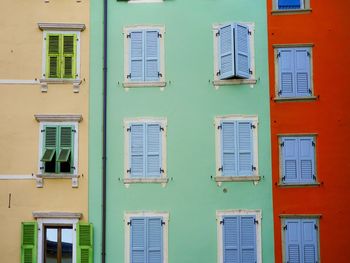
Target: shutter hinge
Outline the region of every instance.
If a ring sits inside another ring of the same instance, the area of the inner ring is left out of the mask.
[[[131,126],[127,128],[127,132],[131,132]]]
[[[160,168],[160,173],[164,173],[164,169]]]
[[[251,125],[251,129],[255,129],[256,127],[256,125],[252,124]]]
[[[219,167],[218,171],[223,171],[223,166],[222,166],[220,167]]]
[[[162,34],[158,32],[158,36],[157,34],[158,38],[162,38]]]
[[[314,229],[317,230],[318,230],[318,228],[317,224],[314,224]]]
[[[256,171],[256,167],[252,165],[252,171]]]
[[[316,181],[316,176],[313,174],[312,176],[314,181]]]
[[[313,140],[312,142],[312,146],[315,146],[315,142]]]
[[[46,36],[44,39],[45,40],[47,40]]]
[[[216,76],[220,76],[221,75],[221,71],[219,70],[216,74]]]
[[[248,31],[248,35],[252,35],[252,33],[249,29]]]
[[[286,177],[284,175],[282,178],[282,181],[285,181]]]
[[[282,90],[279,90],[278,93],[279,96],[282,95]]]
[[[216,37],[220,36],[220,30],[218,30],[215,35]]]
[[[77,38],[76,40],[78,43],[79,39],[79,38]]]
[[[284,147],[284,142],[280,143],[280,146],[283,147]]]
[[[72,129],[71,131],[75,133],[76,133],[76,129]]]
[[[312,94],[312,90],[310,89],[308,89],[309,94],[311,95]]]
[[[130,33],[126,35],[127,38],[131,38],[131,33]]]
[[[165,223],[162,219],[161,222],[161,226],[165,225]]]
[[[160,127],[160,131],[164,131],[164,129],[161,125]]]
[[[131,168],[129,168],[128,170],[127,168],[127,173],[131,173]]]
[[[217,125],[217,129],[222,129],[222,125],[219,125],[218,127]]]
[[[284,225],[283,228],[283,230],[287,230],[287,225]]]
[[[129,222],[128,220],[127,225],[131,226],[132,224],[130,220]]]
[[[224,219],[219,222],[219,223],[223,225],[224,225]]]
[[[252,75],[253,73],[253,72],[250,68],[249,70],[249,74]]]
[[[277,54],[277,58],[278,58],[282,55],[281,54],[279,51]]]
[[[158,77],[163,77],[162,73],[158,72]]]
[[[259,224],[259,221],[255,219],[254,220],[254,224]]]
[[[45,129],[42,129],[41,132],[45,132]]]
[[[45,167],[40,167],[40,170],[43,170],[44,168]]]
[[[128,78],[126,79],[131,79],[131,73],[130,73],[126,76]]]
[[[309,51],[307,51],[307,56],[310,57],[311,55]]]
[[[72,166],[71,169],[75,170],[77,168],[74,166]]]

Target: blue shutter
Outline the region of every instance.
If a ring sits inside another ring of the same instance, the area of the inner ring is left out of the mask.
[[[250,76],[250,55],[249,34],[249,30],[248,26],[241,24],[235,24],[235,30],[234,28],[235,36],[235,75],[238,77],[245,78],[249,78]]]
[[[299,96],[309,96],[311,95],[310,78],[311,78],[310,73],[310,53],[308,48],[297,48],[294,50],[295,58],[295,78],[294,82],[296,83],[296,95]]]
[[[317,228],[316,223],[317,223],[315,219],[302,219],[301,222],[302,244],[303,263],[314,263],[318,261],[317,236]]]
[[[285,245],[287,262],[292,263],[304,263],[302,262],[301,249],[301,241],[300,224],[300,220],[298,219],[287,219],[289,220],[285,220],[285,224],[284,228],[285,234]]]
[[[131,235],[130,240],[131,263],[145,263],[146,261],[146,219],[144,218],[133,218],[132,220],[131,218],[130,235]]]
[[[160,66],[160,60],[159,56],[160,52],[159,47],[159,31],[155,30],[146,30],[145,33],[145,81],[157,81],[159,80]]]
[[[223,217],[223,259],[224,263],[240,263],[239,250],[239,218],[236,216],[227,216]]]
[[[130,128],[131,129],[130,142],[129,146],[130,148],[129,153],[130,151],[130,161],[131,177],[142,177],[144,174],[145,169],[144,168],[145,165],[144,160],[144,152],[145,146],[144,148],[145,140],[145,125],[143,124],[132,124]]]
[[[148,218],[147,231],[148,229],[147,238],[147,263],[162,263],[163,261],[163,240],[162,231],[163,233],[162,227],[163,229],[162,222],[162,218],[161,218],[151,217],[153,218]]]
[[[222,171],[222,175],[224,176],[228,176],[237,175],[237,162],[236,139],[236,123],[233,121],[224,121],[226,122],[221,122],[221,130],[222,128],[221,137],[221,145],[222,145],[221,149]]]
[[[230,24],[222,26],[219,30],[219,73],[220,71],[219,78],[222,79],[227,79],[233,77],[235,72],[234,67],[234,40],[233,29],[234,25]]]
[[[130,35],[130,67],[130,80],[133,81],[144,81],[144,35],[143,31],[133,31],[129,33]]]
[[[284,97],[291,97],[295,95],[294,86],[294,54],[293,49],[290,49],[285,48],[281,49],[278,49],[278,56],[279,78],[279,96]]]
[[[297,138],[293,137],[284,137],[282,140],[282,147],[283,153],[282,151],[283,172],[283,176],[282,181],[286,183],[296,183],[299,181],[298,176],[298,142]]]
[[[257,259],[256,250],[256,235],[255,216],[240,216],[240,253],[241,263],[255,263]]]
[[[314,182],[314,176],[315,172],[314,167],[314,153],[313,138],[309,137],[300,137],[299,140],[299,153],[300,177],[300,181],[305,183],[310,182]]]
[[[237,128],[238,138],[237,142],[238,148],[238,175],[252,175],[252,133],[251,122],[249,121],[238,121],[237,124]]]
[[[161,132],[160,125],[158,124],[146,124],[146,130],[147,128],[146,137],[146,146],[147,151],[146,168],[146,177],[160,177],[161,161]]]
[[[301,5],[300,0],[277,0],[278,2],[278,9],[300,9],[301,7]]]

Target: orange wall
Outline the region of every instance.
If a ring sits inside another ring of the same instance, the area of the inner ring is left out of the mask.
[[[282,15],[271,15],[272,0],[267,0],[268,12],[269,56],[269,63],[271,118],[274,215],[275,225],[275,251],[276,263],[282,262],[282,247],[280,214],[322,214],[319,231],[320,237],[320,263],[350,263],[350,257],[347,253],[350,239],[350,227],[348,227],[350,216],[350,155],[348,151],[350,147],[350,83],[347,78],[350,74],[350,0],[324,1],[310,0],[312,12],[308,14]],[[316,101],[300,102],[274,102],[275,82],[273,44],[294,44],[297,43],[313,43],[313,82],[314,94],[319,97]],[[281,187],[277,186],[279,179],[279,148],[277,134],[284,133],[317,133],[316,144],[316,167],[318,180],[322,184],[318,187]]]

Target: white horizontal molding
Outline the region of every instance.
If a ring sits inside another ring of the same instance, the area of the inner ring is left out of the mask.
[[[164,87],[166,86],[166,82],[124,82],[123,85],[126,88],[131,88],[136,87],[134,88],[141,87]]]
[[[168,182],[168,178],[124,178],[123,181],[125,184],[138,183],[166,183]]]
[[[0,79],[0,84],[11,85],[21,84],[25,84],[29,85],[38,84],[40,83],[39,80],[35,79],[33,80],[29,80],[13,79]]]
[[[80,176],[76,174],[37,174],[36,176],[37,178],[52,179],[68,179],[77,178]]]
[[[226,86],[233,85],[250,84],[256,84],[257,82],[257,80],[255,79],[229,79],[225,80],[216,80],[212,81],[213,85],[216,86]]]
[[[292,44],[272,44],[273,48],[286,48],[297,47],[295,48],[300,47],[314,47],[314,44],[312,43],[296,43]]]
[[[216,182],[236,182],[253,181],[260,181],[260,176],[217,176],[214,178]]]
[[[37,219],[38,218],[54,218],[75,219],[79,219],[82,217],[82,213],[76,212],[39,212],[36,211],[32,212],[33,217]]]
[[[44,30],[60,30],[69,31],[67,30],[74,31],[81,31],[85,30],[86,27],[85,24],[75,23],[38,23],[38,25],[39,29]]]
[[[82,119],[82,114],[35,114],[34,116],[37,121],[40,122],[81,122],[83,118]]]
[[[1,175],[0,176],[0,180],[35,180],[36,178],[37,177],[33,174],[13,175],[7,175],[3,174]]]

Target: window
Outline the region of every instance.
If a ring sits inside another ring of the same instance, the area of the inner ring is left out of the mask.
[[[281,182],[283,184],[311,184],[316,183],[315,166],[315,140],[313,136],[299,136],[295,137],[289,136],[281,136],[280,139],[281,157],[282,163],[281,167],[282,171]]]
[[[124,85],[125,87],[144,86],[158,86],[162,87],[165,86],[164,63],[164,27],[146,26],[141,26],[137,27],[127,27],[124,29],[125,41],[125,72]]]
[[[125,121],[126,149],[126,165],[125,182],[166,182],[166,166],[165,168],[166,153],[165,149],[166,143],[165,139],[166,133],[166,119],[155,119],[141,119],[127,120]]]
[[[284,250],[284,262],[294,262],[307,263],[311,262],[315,263],[319,261],[318,242],[318,219],[310,217],[308,218],[302,218],[294,217],[292,218],[284,218],[282,221],[282,231]]]
[[[218,263],[234,262],[237,263],[254,262],[261,263],[261,225],[261,211],[237,210],[232,211],[227,211],[217,212],[218,243]]]
[[[168,213],[153,213],[141,212],[139,213],[127,213],[125,217],[126,226],[125,224],[126,232],[125,240],[126,252],[126,263],[132,263],[136,262],[145,263],[167,263],[168,253],[167,249],[168,243]]]
[[[250,180],[258,180],[257,149],[257,116],[233,116],[217,117],[215,121],[216,125],[217,164],[217,176],[216,181],[229,179],[230,180],[235,180],[235,177],[239,179]]]
[[[273,0],[277,2],[275,3],[276,7],[275,9],[279,10],[290,11],[304,9],[310,9],[310,0]]]
[[[278,66],[277,68],[278,70],[277,74],[278,81],[277,96],[281,98],[296,97],[309,97],[313,95],[312,87],[311,82],[311,48],[307,47],[300,47],[296,48],[277,48],[276,51],[276,62]]]

